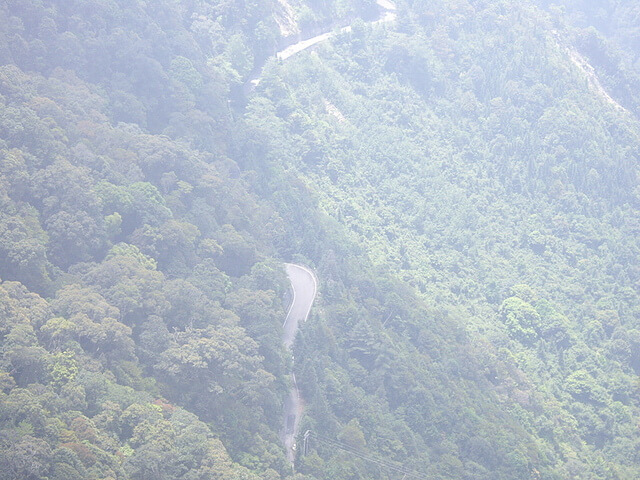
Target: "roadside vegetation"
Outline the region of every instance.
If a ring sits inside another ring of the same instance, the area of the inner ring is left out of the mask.
[[[490,480],[629,479],[639,478],[640,283],[638,148],[636,26],[627,14],[606,4],[596,23],[585,6],[567,2],[564,11],[536,2],[397,1],[397,22],[370,27],[374,1],[286,2],[11,0],[0,5],[0,477],[10,479],[332,479],[394,479],[407,472],[422,478]],[[299,432],[311,431],[305,457],[299,452],[293,474],[278,436],[292,361],[280,342],[288,297],[284,261],[311,265],[319,279],[319,297],[294,346],[296,376],[306,407]],[[301,27],[349,18],[353,29],[283,62],[272,60],[282,33],[283,8]],[[246,97],[243,85],[264,62],[262,82]]]

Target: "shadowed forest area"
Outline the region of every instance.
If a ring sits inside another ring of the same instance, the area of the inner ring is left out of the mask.
[[[416,478],[439,480],[631,480],[640,478],[640,56],[640,8],[635,1],[521,0],[396,0],[394,20],[377,23],[390,4],[365,0],[0,0],[0,477],[10,480],[390,480]],[[290,352],[282,344],[282,326],[292,297],[284,262],[308,265],[318,278],[318,297]],[[293,469],[279,436],[292,368],[304,406]],[[275,54],[284,46],[326,31],[334,35],[282,61]],[[262,80],[253,90],[245,87],[258,71]]]

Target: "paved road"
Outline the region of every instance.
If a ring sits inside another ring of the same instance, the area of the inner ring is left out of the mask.
[[[336,32],[332,30],[289,46],[282,50],[276,53],[276,57],[280,60],[285,60],[294,55],[319,43],[325,41],[334,36]],[[387,23],[395,21],[396,17],[396,5],[389,0],[376,0],[381,10],[380,15],[378,19],[368,23],[374,25]],[[253,78],[249,78],[245,85],[245,90],[250,91],[260,83],[262,70],[260,69]],[[349,25],[338,30],[338,33],[345,33],[351,31],[352,27]]]
[[[293,289],[293,300],[283,325],[283,345],[290,351],[300,323],[306,321],[317,292],[317,282],[313,273],[305,267],[294,264],[285,264],[287,273]],[[299,421],[303,412],[303,406],[296,382],[295,374],[292,373],[292,387],[285,401],[281,439],[285,447],[287,459],[293,465],[296,450],[295,439],[298,431]],[[334,36],[336,32],[330,31],[290,46],[277,53],[277,59],[284,60],[308,48]],[[375,25],[393,22],[396,18],[396,5],[390,0],[376,0],[381,10],[379,18],[369,24]],[[260,83],[261,69],[245,85],[245,94]],[[347,26],[339,30],[339,32],[351,32],[351,26]]]
[[[307,268],[299,265],[291,264],[285,264],[286,268],[286,272],[291,283],[293,291],[293,300],[283,325],[283,335],[282,342],[288,350],[293,343],[300,322],[304,322],[308,316],[316,294],[317,286],[314,274]]]
[[[293,264],[285,264],[287,274],[293,290],[293,300],[283,325],[283,335],[282,340],[285,347],[290,350],[294,340],[300,323],[306,322],[317,292],[317,282],[313,273],[305,267]],[[288,396],[285,400],[283,426],[281,437],[286,450],[287,458],[292,464],[295,458],[295,440],[302,411],[302,403],[296,382],[295,376],[292,372],[292,387]]]
[[[286,48],[276,53],[277,59],[284,60],[314,45],[327,40],[335,35],[336,31],[329,31],[314,37],[301,41]],[[369,23],[373,25],[386,23],[394,21],[396,17],[396,13],[394,12],[395,6],[392,5],[394,9],[388,9],[376,20]],[[352,28],[350,25],[338,30],[338,33],[346,33],[351,32]],[[377,2],[382,6],[383,3],[387,6],[387,2]]]

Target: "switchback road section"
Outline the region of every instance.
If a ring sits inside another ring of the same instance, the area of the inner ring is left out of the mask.
[[[317,281],[315,275],[307,268],[297,264],[285,264],[286,272],[291,283],[293,294],[292,302],[283,325],[283,344],[287,350],[291,350],[299,325],[307,319],[317,292]],[[290,392],[285,401],[283,424],[281,436],[286,452],[287,458],[293,465],[296,449],[295,440],[298,430],[299,421],[302,414],[302,402],[296,383],[295,374],[291,373],[292,383]]]

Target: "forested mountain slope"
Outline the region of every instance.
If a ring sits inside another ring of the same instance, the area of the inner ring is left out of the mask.
[[[399,4],[397,29],[386,32],[361,28],[306,57],[295,58],[263,80],[261,88],[269,103],[256,96],[247,124],[280,125],[268,131],[274,159],[285,159],[317,195],[320,208],[349,229],[351,238],[365,249],[373,264],[386,266],[417,289],[426,303],[447,311],[463,324],[472,344],[483,350],[484,376],[492,385],[483,392],[496,392],[517,425],[538,439],[536,457],[531,449],[520,457],[523,469],[513,478],[526,478],[527,467],[544,476],[634,478],[637,459],[639,313],[638,302],[638,123],[634,112],[622,106],[593,72],[576,60],[570,25],[557,26],[544,12],[521,2],[490,2],[485,5],[434,1],[427,12],[419,5]],[[461,478],[486,470],[496,474],[500,448],[492,434],[482,450],[474,443],[483,437],[476,426],[453,438],[459,454],[480,464],[442,473]],[[415,419],[409,423],[419,432],[431,429],[441,434],[425,441],[436,459],[443,439],[457,428]],[[388,307],[379,316],[388,335],[407,319]],[[402,388],[395,413],[429,403],[409,398]],[[382,376],[365,362],[368,386]],[[516,465],[513,453],[504,464]],[[352,335],[364,336],[359,325]],[[393,396],[386,382],[386,399]],[[545,461],[556,465],[544,471]]]
[[[377,8],[374,1],[64,1],[10,0],[0,3],[0,475],[9,479],[285,479],[431,478],[464,479],[630,479],[639,477],[638,378],[640,371],[638,126],[632,76],[618,78],[624,98],[576,58],[582,25],[552,9],[551,16],[533,2],[399,2],[396,24],[369,27]],[[321,294],[295,345],[296,375],[306,406],[301,432],[310,431],[307,451],[291,470],[278,437],[291,360],[279,341],[288,300],[283,261],[299,261],[315,267]],[[267,59],[294,36],[351,21],[352,30],[282,63]],[[243,84],[265,64],[260,85],[245,98]],[[621,52],[636,40],[619,32]]]
[[[573,27],[569,32],[572,43],[576,49],[589,63],[613,97],[638,116],[640,112],[640,99],[637,94],[640,90],[640,65],[639,61],[640,31],[638,19],[640,15],[640,5],[632,0],[624,0],[597,2],[586,0],[570,0],[550,3],[542,0],[537,2],[549,10],[559,26],[568,24]]]

